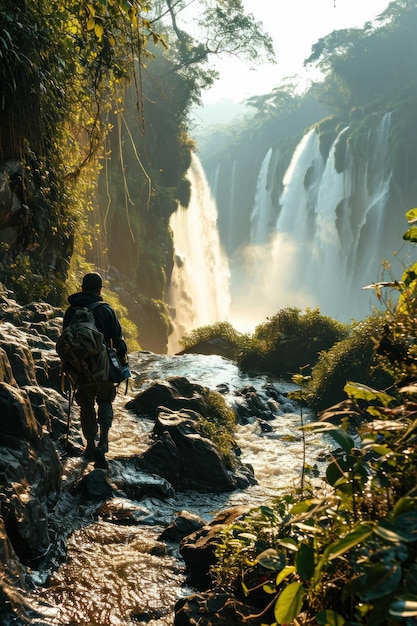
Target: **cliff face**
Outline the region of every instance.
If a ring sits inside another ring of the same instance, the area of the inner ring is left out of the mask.
[[[44,300],[58,306],[79,281],[86,262],[96,268],[117,277],[130,317],[140,329],[139,344],[145,348],[165,353],[170,329],[170,312],[164,301],[173,262],[173,248],[167,220],[180,201],[186,207],[188,187],[184,176],[190,162],[190,144],[185,131],[188,101],[197,85],[172,72],[172,61],[160,50],[149,56],[145,73],[135,59],[145,57],[145,51],[134,47],[143,36],[122,27],[130,15],[118,10],[106,16],[106,33],[98,34],[86,27],[85,13],[76,6],[58,4],[53,12],[47,3],[6,0],[0,9],[1,50],[0,85],[0,267],[3,283],[13,290],[21,303]],[[146,30],[146,24],[141,22],[138,27]],[[111,35],[113,27],[118,37]]]

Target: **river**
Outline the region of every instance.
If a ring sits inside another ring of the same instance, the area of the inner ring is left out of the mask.
[[[48,562],[48,568],[38,564],[28,571],[34,588],[29,601],[34,610],[31,624],[38,626],[116,626],[146,623],[150,626],[172,626],[174,618],[173,608],[177,599],[194,591],[186,585],[184,567],[176,547],[157,541],[160,533],[182,509],[198,514],[208,522],[222,509],[239,504],[254,505],[265,504],[282,493],[300,485],[303,456],[303,440],[300,425],[300,408],[284,398],[276,407],[275,417],[270,423],[271,431],[265,433],[257,419],[237,428],[236,439],[242,453],[242,461],[253,465],[257,484],[244,490],[220,494],[188,492],[175,493],[174,497],[164,500],[148,497],[136,502],[117,497],[112,504],[119,507],[119,518],[112,518],[111,511],[106,505],[97,513],[95,503],[80,503],[64,488],[52,514],[57,532],[56,540],[67,541],[66,562],[59,564]],[[217,390],[221,384],[227,402],[232,406],[239,400],[236,391],[250,384],[266,398],[264,385],[272,384],[282,395],[295,388],[293,384],[263,376],[251,376],[244,374],[231,362],[221,357],[197,355],[164,356],[147,353],[135,353],[130,356],[132,379],[127,395],[120,389],[114,404],[115,416],[109,439],[109,477],[111,481],[112,464],[118,457],[138,454],[148,448],[153,424],[150,420],[139,418],[125,408],[126,402],[156,380],[163,380],[171,376],[186,376],[190,381]],[[330,443],[321,436],[306,431],[306,462],[317,467],[319,473],[323,468],[320,461],[328,452]],[[65,461],[64,484],[73,481],[81,470],[79,458],[69,458]],[[120,509],[134,510],[137,523],[124,523],[120,518]],[[74,407],[72,420],[77,420],[77,411]],[[309,421],[313,417],[307,412],[303,416]]]

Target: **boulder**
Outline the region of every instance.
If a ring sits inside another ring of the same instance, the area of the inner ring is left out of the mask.
[[[0,515],[0,603],[2,618],[6,619],[3,624],[16,623],[16,615],[21,615],[25,612],[23,608],[24,602],[24,596],[28,590],[26,584],[25,579],[26,569],[21,563],[13,548],[6,531],[2,517]],[[8,616],[4,614],[6,607],[10,607],[10,622]]]
[[[42,432],[41,428],[34,415],[28,396],[24,391],[1,381],[0,386],[0,431],[4,436],[13,437],[23,441],[28,440],[35,448],[39,443]]]
[[[162,499],[172,498],[175,494],[174,488],[164,477],[142,470],[140,462],[140,457],[130,457],[128,458],[119,458],[110,462],[109,467],[109,474],[112,481],[118,490],[122,492],[129,498],[135,500],[140,500],[146,496],[150,496]]]
[[[154,433],[160,437],[163,433],[168,433],[177,448],[180,459],[180,470],[179,483],[181,489],[195,489],[218,492],[234,490],[235,486],[230,466],[211,440],[201,435],[195,425],[198,417],[195,413],[186,410],[178,411],[168,411],[164,409],[160,411],[155,422]]]
[[[163,477],[176,489],[180,487],[181,473],[181,458],[180,453],[171,436],[168,432],[162,432],[160,438],[155,441],[141,456],[137,458],[137,464],[143,471]]]
[[[220,590],[213,590],[202,593],[194,594],[181,599],[176,603],[175,610],[174,626],[214,626],[242,626],[243,623],[247,626],[259,626],[265,622],[265,616],[263,619],[254,617],[259,613],[259,608],[251,606]]]
[[[13,372],[14,377],[18,385],[32,385],[36,384],[35,365],[33,357],[28,343],[27,336],[24,331],[19,329],[7,322],[0,323],[0,347],[3,348],[7,355]]]
[[[191,383],[184,377],[171,377],[164,381],[158,382],[153,384],[126,404],[126,408],[133,411],[136,415],[145,415],[153,419],[156,419],[159,407],[164,407],[171,410],[184,409],[190,409],[203,416],[207,416],[209,409],[207,404],[201,395],[202,386]]]
[[[114,490],[108,478],[106,470],[101,469],[95,469],[85,475],[74,485],[74,493],[79,494],[84,500],[99,501],[105,501],[114,496]]]
[[[190,585],[201,591],[209,589],[212,585],[212,580],[210,574],[210,567],[216,563],[215,552],[216,548],[219,542],[221,532],[229,525],[238,519],[243,517],[249,510],[249,508],[236,506],[221,512],[207,525],[185,537],[180,543],[179,549],[186,565],[186,569],[188,576],[188,581]]]
[[[172,523],[161,533],[157,539],[171,542],[178,543],[185,537],[202,528],[206,522],[199,515],[186,511],[182,511],[176,515],[176,516]]]

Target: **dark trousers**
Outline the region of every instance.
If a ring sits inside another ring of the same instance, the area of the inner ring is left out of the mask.
[[[102,430],[108,431],[111,426],[113,419],[113,410],[112,403],[116,395],[116,387],[112,381],[101,381],[97,383],[91,384],[80,385],[75,394],[75,398],[80,408],[80,414],[81,428],[84,436],[87,441],[93,441],[98,431],[98,424]],[[96,414],[96,402],[98,406],[98,410]]]

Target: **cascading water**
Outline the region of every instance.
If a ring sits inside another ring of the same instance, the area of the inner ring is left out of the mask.
[[[381,279],[383,259],[389,259],[401,239],[402,231],[388,202],[392,202],[390,134],[392,113],[371,117],[368,132],[360,137],[360,149],[353,154],[349,143],[346,139],[350,130],[348,125],[340,131],[329,151],[327,158],[323,158],[318,134],[314,127],[307,131],[296,148],[282,181],[282,192],[277,202],[273,195],[274,176],[283,176],[275,166],[279,147],[268,148],[258,174],[255,200],[250,219],[250,241],[239,249],[230,260],[232,270],[231,293],[231,321],[242,319],[241,310],[245,311],[246,319],[259,321],[285,307],[294,306],[302,309],[319,306],[322,313],[345,321],[367,317],[376,303],[373,293],[362,289],[366,285]],[[267,225],[276,214],[276,224],[268,232]]]
[[[266,243],[271,235],[271,224],[273,217],[274,210],[271,195],[271,186],[269,176],[272,153],[272,148],[270,148],[267,153],[262,163],[258,178],[253,210],[251,216],[251,235],[250,244],[261,245]]]
[[[193,155],[188,177],[191,184],[191,197],[188,209],[180,208],[171,216],[170,223],[174,239],[175,262],[170,284],[169,303],[175,309],[174,330],[169,339],[168,351],[172,354],[178,350],[178,342],[182,335],[198,327],[226,320],[229,314],[230,298],[228,261],[221,248],[217,227],[217,207],[209,187],[199,159]]]

